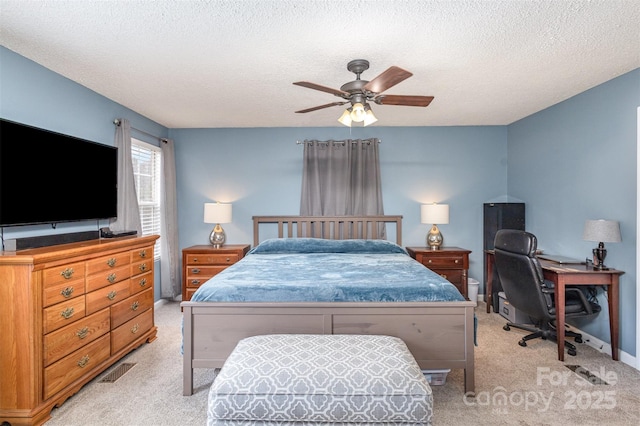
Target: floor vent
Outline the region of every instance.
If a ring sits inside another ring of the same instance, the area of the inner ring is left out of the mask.
[[[113,383],[125,374],[129,370],[137,364],[134,363],[122,363],[105,376],[99,383]]]
[[[586,380],[590,383],[594,385],[609,385],[606,381],[590,372],[589,370],[578,365],[564,365],[572,371]]]

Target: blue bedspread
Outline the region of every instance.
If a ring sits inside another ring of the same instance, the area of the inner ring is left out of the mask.
[[[191,301],[228,302],[366,302],[447,301],[461,301],[465,300],[454,285],[410,257],[403,248],[391,242],[380,240],[329,240],[306,238],[292,239],[274,239],[263,242],[240,261],[224,270],[203,284],[193,295]]]

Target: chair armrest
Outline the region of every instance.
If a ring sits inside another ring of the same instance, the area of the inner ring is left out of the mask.
[[[593,310],[591,303],[588,301],[585,295],[579,288],[573,287],[567,287],[565,293],[568,294],[576,295],[578,300],[579,299],[585,310],[589,315],[594,313]]]

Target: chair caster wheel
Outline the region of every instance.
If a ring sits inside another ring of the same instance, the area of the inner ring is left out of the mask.
[[[526,341],[522,340],[517,343],[522,347],[526,347],[527,345]]]
[[[510,329],[509,325],[505,324],[503,327],[503,330],[508,331],[510,331]]]
[[[572,356],[576,356],[577,354],[576,350],[569,349],[568,351],[568,355]]]
[[[583,341],[581,337],[575,337],[574,341],[577,343],[583,343]]]

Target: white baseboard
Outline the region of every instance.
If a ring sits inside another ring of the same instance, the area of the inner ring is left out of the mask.
[[[582,334],[583,343],[595,349],[600,352],[611,356],[612,352],[610,344],[603,341],[575,327],[569,325],[568,328],[572,331]],[[635,356],[631,355],[624,351],[620,350],[620,361],[638,370],[638,364]]]

